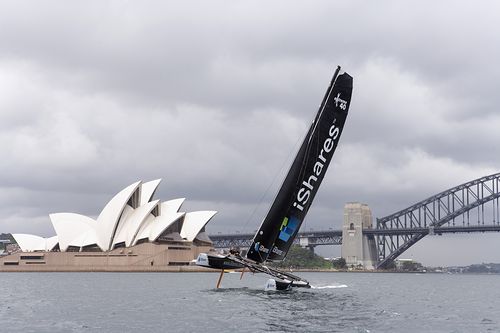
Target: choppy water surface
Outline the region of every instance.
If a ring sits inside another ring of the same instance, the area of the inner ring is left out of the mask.
[[[214,288],[218,275],[207,273],[1,273],[0,278],[0,325],[2,332],[231,332],[489,332],[500,332],[500,275],[395,274],[357,273],[301,273],[316,287],[311,289],[299,289],[289,292],[263,292],[266,277],[247,273],[241,282],[238,274],[226,274],[220,290]]]

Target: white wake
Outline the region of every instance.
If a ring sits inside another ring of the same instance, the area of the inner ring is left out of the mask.
[[[312,289],[332,289],[343,288],[347,288],[348,286],[344,284],[340,285],[335,285],[319,286],[311,286]]]

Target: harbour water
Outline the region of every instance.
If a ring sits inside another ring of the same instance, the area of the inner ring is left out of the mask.
[[[0,323],[2,332],[258,332],[500,332],[500,275],[402,274],[378,273],[300,273],[315,286],[311,289],[300,289],[284,292],[265,292],[263,288],[267,278],[261,275],[246,274],[241,282],[238,273],[225,275],[221,289],[214,289],[218,274],[204,273],[2,273],[0,277]]]

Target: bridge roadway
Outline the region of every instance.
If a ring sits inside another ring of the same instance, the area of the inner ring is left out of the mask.
[[[381,229],[364,229],[362,234],[377,236],[393,236],[423,234],[424,235],[440,235],[448,233],[462,233],[485,232],[500,232],[500,225],[484,225],[454,226],[450,226],[423,228],[397,228],[389,229],[385,228]],[[342,245],[342,230],[324,230],[322,231],[309,231],[299,232],[294,243],[306,247],[313,248],[320,245]],[[214,248],[223,248],[227,249],[235,247],[240,248],[247,248],[251,246],[252,241],[254,234],[246,233],[239,233],[235,234],[213,234],[209,236],[213,243]]]
[[[340,245],[342,241],[342,230],[330,230],[326,231],[308,231],[300,232],[293,243],[308,247],[314,247],[320,245]],[[239,234],[225,234],[209,235],[209,236],[213,243],[214,248],[230,248],[234,247],[241,248],[247,248],[251,246],[254,234],[244,233]]]

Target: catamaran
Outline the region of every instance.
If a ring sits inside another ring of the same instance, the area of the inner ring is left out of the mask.
[[[333,156],[341,135],[350,105],[353,79],[338,66],[335,72],[317,113],[288,172],[278,193],[260,227],[253,238],[253,242],[245,256],[234,250],[227,254],[201,253],[196,260],[197,265],[222,270],[217,285],[218,289],[225,270],[246,269],[254,273],[263,273],[273,277],[267,282],[266,289],[273,288],[281,290],[293,287],[310,287],[310,283],[306,280],[288,272],[269,267],[265,262],[281,261],[285,258],[311,205]]]

